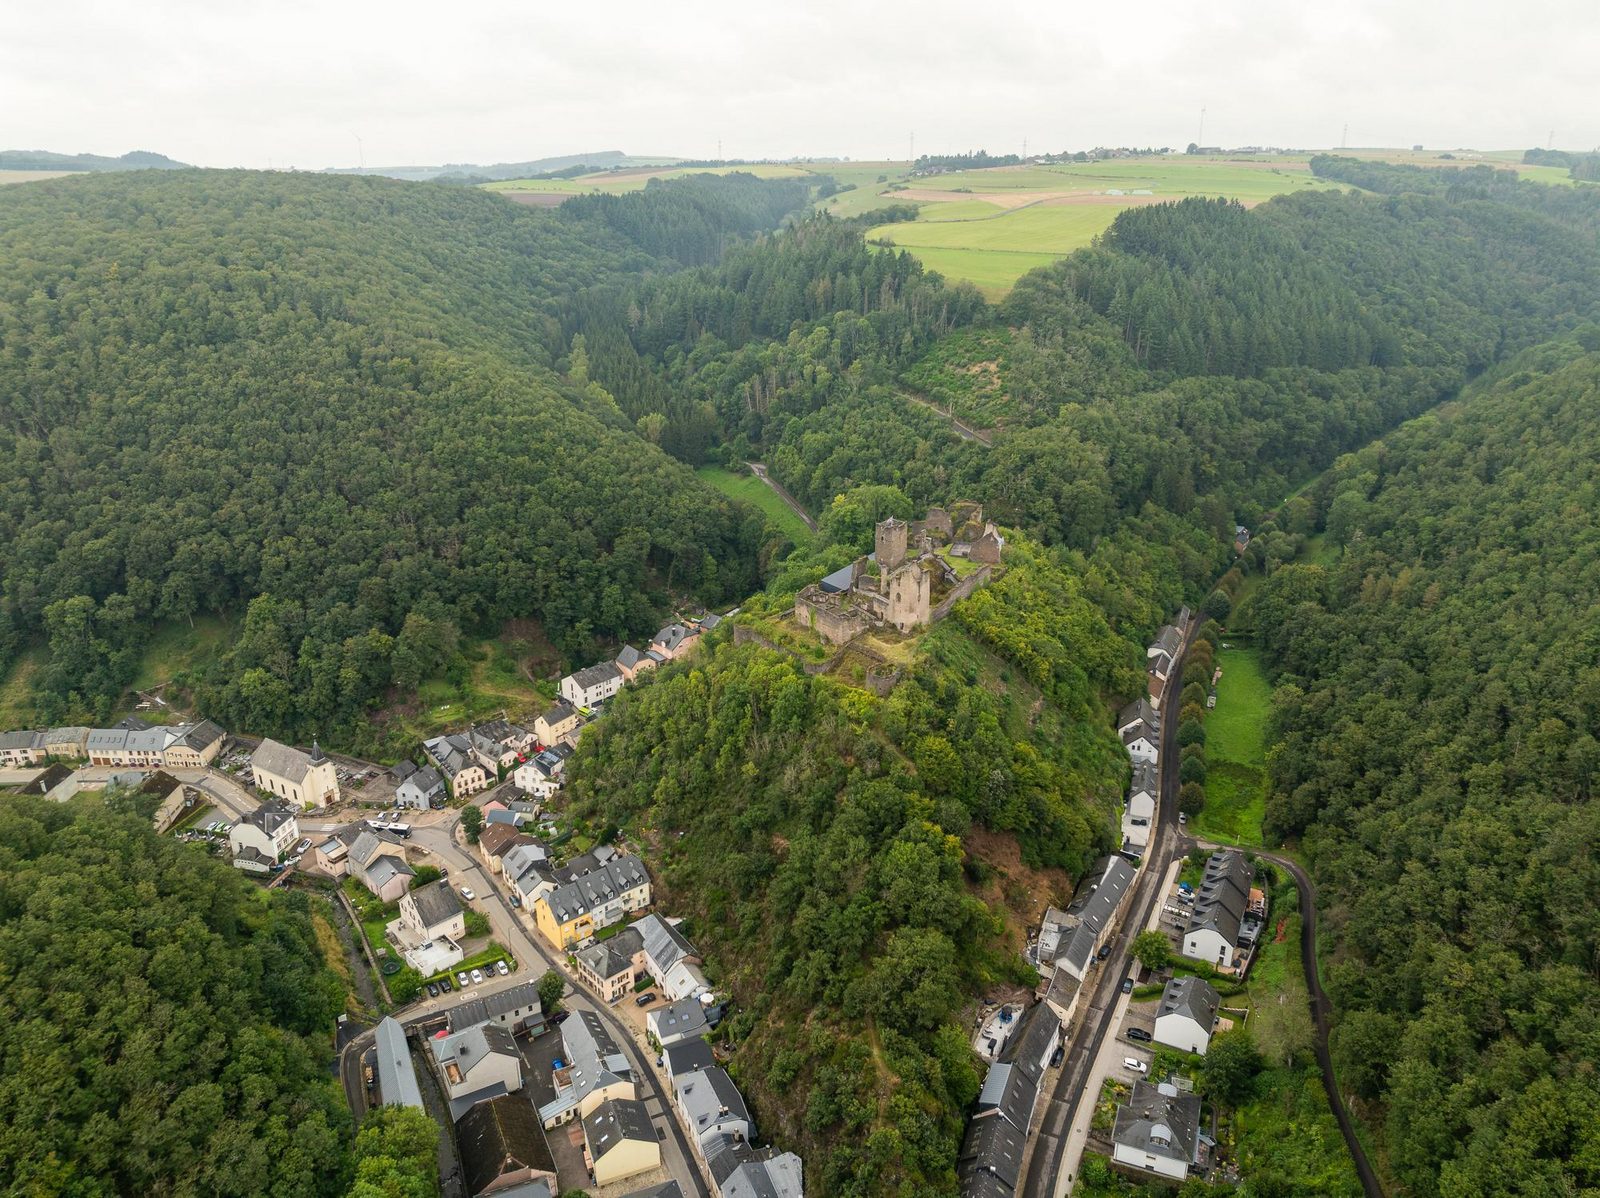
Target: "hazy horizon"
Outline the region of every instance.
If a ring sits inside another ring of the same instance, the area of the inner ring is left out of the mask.
[[[625,0],[597,21],[586,11],[534,12],[496,0],[453,22],[413,2],[327,9],[292,0],[265,14],[225,11],[189,0],[159,0],[132,10],[66,0],[16,13],[0,56],[0,101],[12,115],[3,148],[115,154],[146,148],[201,166],[328,168],[511,162],[606,149],[694,158],[848,157],[859,160],[905,160],[914,134],[916,153],[1053,151],[1105,145],[1182,146],[1203,136],[1207,144],[1521,149],[1538,144],[1585,150],[1600,142],[1600,111],[1592,106],[1593,62],[1600,58],[1600,9],[1558,0],[1485,37],[1500,13],[1479,0],[1453,5],[1356,0],[1336,13],[1305,5],[1239,13],[1209,12],[1166,0],[1129,10],[1075,12],[930,2],[859,9],[829,0],[798,11],[762,3],[734,9],[695,1],[670,11]]]

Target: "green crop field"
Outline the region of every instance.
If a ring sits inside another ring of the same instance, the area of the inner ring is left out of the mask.
[[[1312,176],[1305,157],[1232,159],[1177,155],[1074,164],[1001,167],[905,180],[903,191],[877,187],[875,196],[854,192],[819,205],[841,215],[856,215],[890,203],[917,203],[921,209],[917,220],[874,228],[870,235],[910,250],[929,267],[953,278],[971,281],[992,298],[1002,297],[1022,274],[1092,243],[1127,206],[1195,196],[1226,196],[1251,205],[1291,191],[1337,187]]]
[[[812,535],[806,525],[770,487],[750,473],[736,473],[720,467],[704,466],[697,471],[700,477],[733,499],[751,504],[761,510],[771,524],[797,545],[808,543]]]

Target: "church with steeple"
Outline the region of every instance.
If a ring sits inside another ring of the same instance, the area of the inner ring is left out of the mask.
[[[254,784],[260,790],[304,809],[337,805],[341,799],[335,763],[321,750],[315,739],[310,754],[266,738],[251,755],[251,767]]]

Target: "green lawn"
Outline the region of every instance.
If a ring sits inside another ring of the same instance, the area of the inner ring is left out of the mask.
[[[0,685],[0,731],[10,730],[25,727],[36,722],[32,693],[32,679],[35,672],[45,664],[48,654],[44,646],[38,645],[25,650],[13,664],[8,674]]]
[[[1271,687],[1263,669],[1259,649],[1236,647],[1217,651],[1216,664],[1222,670],[1215,709],[1209,712],[1205,723],[1207,758],[1210,763],[1229,761],[1256,767],[1265,766],[1265,728],[1271,704]]]
[[[1195,832],[1210,838],[1245,845],[1259,845],[1263,843],[1262,824],[1265,816],[1268,781],[1265,769],[1222,760],[1210,766],[1205,783],[1205,806],[1194,819]]]
[[[749,472],[737,473],[721,467],[703,466],[696,473],[705,481],[735,500],[750,504],[761,510],[771,524],[797,545],[808,544],[813,535],[796,513],[766,484]]]

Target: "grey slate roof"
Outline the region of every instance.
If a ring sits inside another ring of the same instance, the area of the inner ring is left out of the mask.
[[[1125,746],[1130,746],[1136,741],[1142,738],[1147,740],[1153,745],[1159,747],[1159,737],[1157,732],[1141,721],[1121,733],[1121,740]]]
[[[723,1068],[713,1065],[674,1079],[680,1105],[686,1114],[697,1139],[724,1118],[737,1119],[751,1125],[753,1135],[754,1125],[745,1102],[731,1078]]]
[[[196,751],[201,751],[223,738],[227,734],[220,726],[208,719],[204,719],[195,724],[180,726],[181,734],[176,742]]]
[[[656,1009],[650,1016],[650,1021],[664,1039],[667,1035],[702,1035],[708,1028],[704,1006],[694,997],[688,997]]]
[[[1160,629],[1152,646],[1159,649],[1169,657],[1174,656],[1177,652],[1182,642],[1182,635],[1179,628],[1169,624]]]
[[[544,898],[559,922],[564,924],[598,907],[602,907],[627,892],[647,883],[649,879],[642,861],[632,854],[625,854],[558,886]]]
[[[31,730],[0,732],[0,750],[11,749],[30,749],[34,748],[39,735]]]
[[[709,1044],[702,1038],[693,1038],[667,1047],[664,1052],[670,1072],[675,1080],[686,1074],[710,1068],[715,1065],[715,1057]]]
[[[415,876],[415,871],[401,859],[386,855],[366,870],[366,877],[373,887],[380,889],[396,876]]]
[[[1189,1165],[1196,1159],[1201,1101],[1197,1095],[1180,1095],[1174,1087],[1154,1085],[1141,1080],[1134,1083],[1130,1100],[1118,1108],[1113,1130],[1113,1142],[1135,1152],[1152,1154]]]
[[[642,1101],[622,1099],[607,1099],[583,1120],[584,1131],[593,1155],[596,1160],[626,1141],[643,1141],[654,1144],[658,1142],[648,1110]]]
[[[1072,902],[1065,912],[1047,911],[1047,923],[1053,913],[1059,920],[1053,956],[1046,935],[1042,932],[1040,943],[1040,963],[1066,962],[1081,975],[1094,955],[1099,936],[1105,931],[1135,876],[1133,868],[1124,858],[1113,855],[1100,859],[1082,879]]]
[[[1234,850],[1218,850],[1209,858],[1191,912],[1187,931],[1214,930],[1230,944],[1237,944],[1239,928],[1248,905],[1248,895],[1254,871],[1241,853]]]
[[[687,957],[698,959],[698,954],[695,948],[681,933],[658,914],[652,913],[639,920],[633,925],[642,937],[644,951],[657,970],[664,973],[680,960]]]
[[[774,1153],[769,1150],[763,1150],[738,1164],[721,1185],[722,1198],[802,1198],[803,1192],[801,1159],[792,1152]]]
[[[558,699],[548,710],[544,712],[541,718],[548,724],[553,726],[561,724],[576,716],[576,709],[564,699]]]
[[[443,791],[445,787],[444,780],[439,771],[431,765],[415,771],[403,781],[397,789],[405,789],[417,792],[424,798],[430,798],[435,794]]]
[[[1155,1017],[1178,1014],[1191,1018],[1207,1033],[1212,1029],[1220,1004],[1220,996],[1208,982],[1192,975],[1181,975],[1168,980]]]
[[[587,690],[593,687],[621,677],[621,672],[613,662],[604,662],[575,671],[570,676],[581,690]]]
[[[1045,1066],[1054,1050],[1060,1029],[1059,1020],[1044,1003],[1036,1003],[1022,1015],[1017,1028],[1012,1033],[999,1059],[1017,1066],[1037,1087],[1043,1074]]]
[[[423,751],[444,776],[453,779],[464,770],[470,767],[482,768],[471,756],[471,742],[459,733],[448,736],[439,736],[424,742]]]
[[[686,640],[694,635],[690,630],[680,623],[675,622],[663,627],[652,639],[652,646],[661,646],[663,652],[669,654],[673,652]]]
[[[1013,1198],[1016,1189],[993,1174],[982,1171],[972,1170],[962,1173],[958,1164],[958,1178],[962,1198]]]
[[[616,657],[615,662],[618,666],[624,669],[634,669],[644,658],[644,654],[630,644],[625,644]]]
[[[521,1018],[525,1021],[542,1021],[542,1007],[536,982],[526,982],[479,997],[468,999],[444,1011],[452,1031],[459,1031],[497,1019],[501,1016],[521,1010],[526,1012]]]
[[[621,1197],[623,1198],[684,1198],[681,1189],[676,1181],[670,1181],[643,1190],[635,1191]]]
[[[287,805],[279,801],[270,801],[261,804],[257,809],[244,816],[241,822],[259,828],[270,838],[286,823],[295,819],[294,814]]]
[[[440,880],[411,892],[418,914],[426,927],[432,927],[444,922],[462,912],[463,908],[455,892],[445,880]]]
[[[1132,777],[1128,794],[1147,793],[1154,797],[1159,797],[1159,770],[1155,764],[1148,762],[1140,762],[1133,765]]]
[[[417,767],[411,760],[401,760],[389,771],[397,784],[403,782],[417,772]]]
[[[257,767],[270,774],[297,783],[303,781],[312,764],[309,756],[289,746],[284,745],[269,738],[263,740],[251,756],[252,767]]]
[[[629,926],[614,936],[579,950],[576,955],[592,973],[601,978],[611,978],[630,968],[634,956],[640,949],[642,940],[635,927]]]
[[[383,1103],[422,1108],[423,1104],[413,1062],[402,1025],[390,1015],[379,1021],[375,1034],[377,1075],[379,1094]]]
[[[1141,721],[1155,730],[1160,730],[1160,717],[1148,698],[1142,697],[1125,706],[1121,711],[1118,718],[1119,729]]]
[[[1020,1175],[1020,1165],[1026,1143],[1026,1134],[992,1112],[976,1117],[969,1123],[958,1158],[957,1171],[964,1193],[969,1193],[967,1182],[972,1175],[982,1174],[1004,1181],[1008,1192],[1017,1185]]]
[[[579,1101],[595,1090],[631,1076],[631,1066],[596,1013],[584,1010],[575,1012],[562,1026],[562,1037],[567,1053],[575,1097]]]

